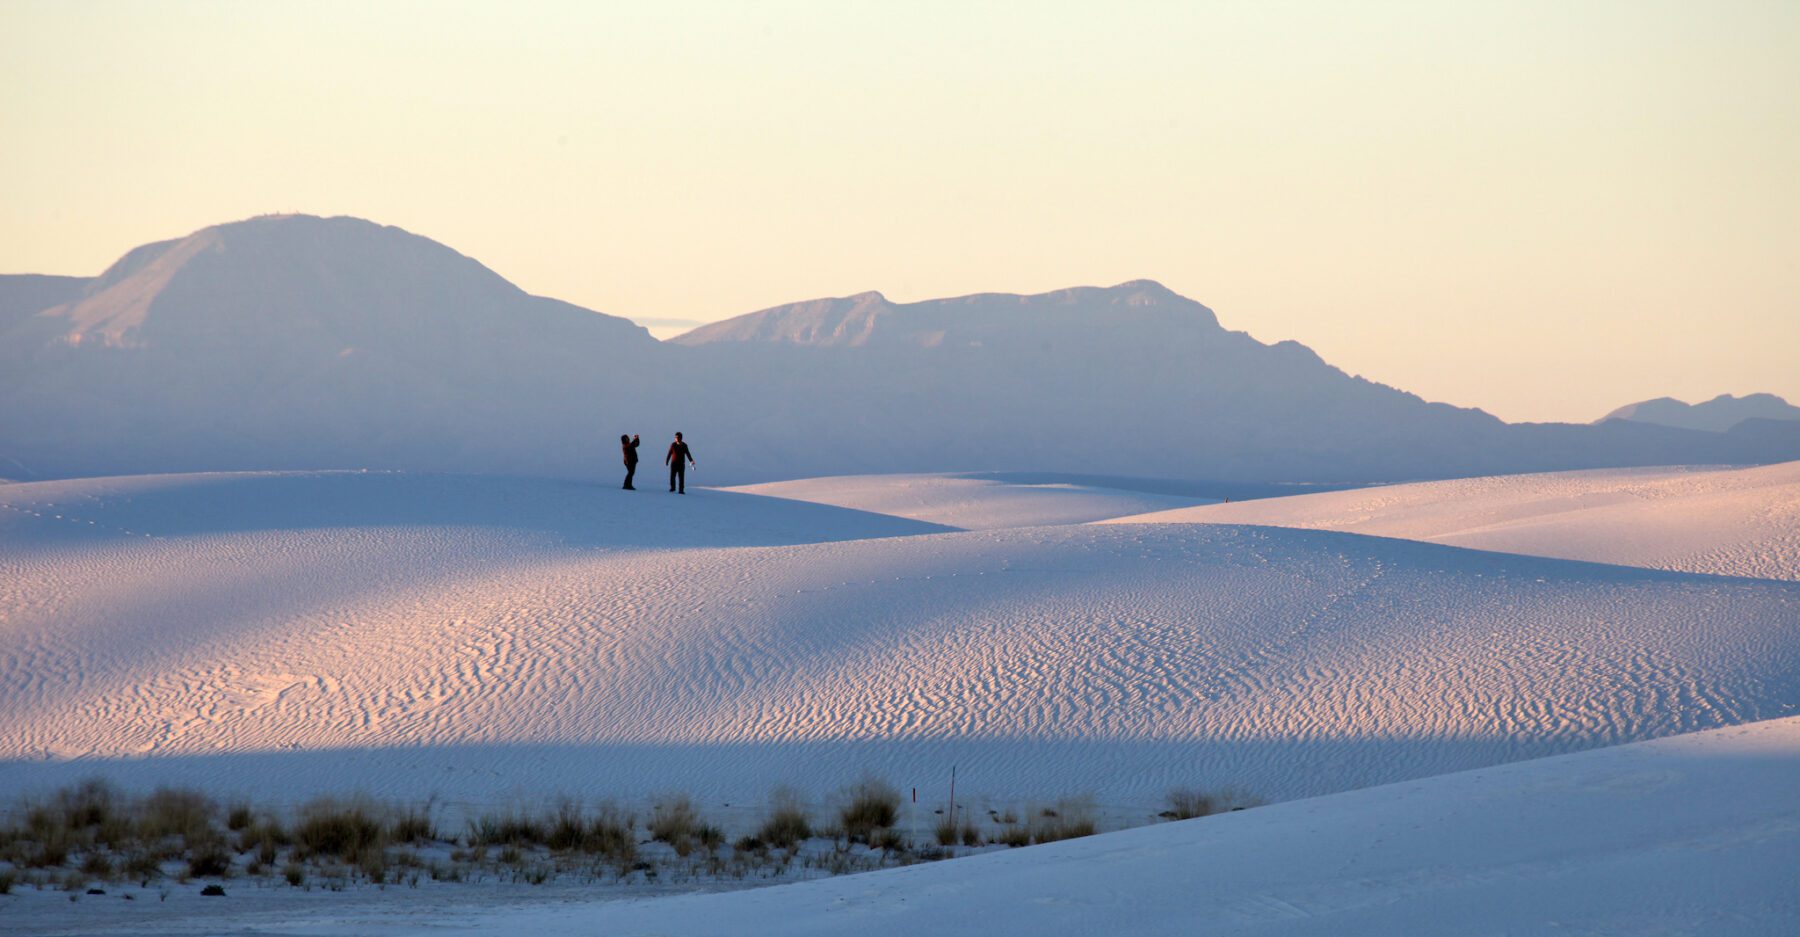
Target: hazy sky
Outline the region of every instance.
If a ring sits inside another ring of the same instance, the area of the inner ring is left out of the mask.
[[[0,271],[95,274],[133,245],[256,214],[287,211],[365,216],[446,242],[531,291],[633,318],[712,320],[798,299],[878,289],[897,300],[1153,278],[1216,309],[1225,324],[1267,341],[1298,338],[1347,371],[1511,419],[1587,420],[1631,399],[1765,390],[1800,397],[1800,3],[1015,3],[779,3],[0,3]]]

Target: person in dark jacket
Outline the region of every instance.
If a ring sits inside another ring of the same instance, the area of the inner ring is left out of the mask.
[[[637,451],[640,443],[638,435],[629,435],[621,434],[621,441],[623,461],[626,471],[623,487],[624,490],[635,490],[633,480],[639,459]]]
[[[665,458],[665,462],[670,468],[670,491],[685,494],[685,473],[688,464],[695,464],[688,446],[684,441],[681,433],[677,432]]]

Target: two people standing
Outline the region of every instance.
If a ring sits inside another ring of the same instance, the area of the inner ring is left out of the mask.
[[[669,491],[685,494],[685,475],[688,464],[697,464],[681,433],[677,432],[664,460],[670,471]],[[621,434],[622,455],[626,473],[623,486],[624,490],[636,490],[633,481],[639,459],[637,451],[640,444],[639,436]]]

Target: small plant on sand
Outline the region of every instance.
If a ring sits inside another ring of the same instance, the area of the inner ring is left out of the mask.
[[[163,873],[161,863],[155,855],[147,851],[139,850],[128,853],[123,864],[123,874],[127,879],[138,882],[140,886],[147,887],[149,883],[162,877]]]
[[[147,797],[139,808],[139,831],[146,840],[178,838],[190,849],[215,843],[220,838],[214,823],[214,805],[209,799],[195,791],[170,788],[160,788]]]
[[[581,849],[587,833],[587,826],[583,809],[578,801],[565,797],[559,800],[544,823],[545,831],[545,844],[552,850],[563,852]]]
[[[1094,806],[1092,798],[1084,798],[1061,801],[1053,807],[1040,810],[1030,825],[1032,840],[1038,844],[1093,835],[1096,831],[1096,823],[1094,819]]]
[[[702,824],[698,812],[687,794],[679,793],[666,796],[659,802],[655,804],[647,827],[652,839],[669,844],[682,857],[686,857],[693,849]]]
[[[233,869],[229,852],[217,846],[207,846],[191,851],[185,875],[191,878],[219,878],[228,877]]]
[[[876,830],[891,828],[897,820],[901,801],[900,793],[886,782],[872,777],[866,777],[848,790],[846,801],[839,810],[839,820],[847,837],[853,841],[869,843]]]
[[[1193,788],[1173,788],[1166,796],[1168,807],[1160,816],[1170,819],[1182,820],[1208,816],[1217,811],[1213,796],[1208,792]]]
[[[803,841],[813,836],[810,821],[797,793],[790,788],[778,788],[770,795],[770,811],[754,838],[769,847],[792,851]]]
[[[354,864],[370,852],[379,852],[386,844],[386,829],[375,806],[362,801],[339,801],[326,798],[312,801],[303,807],[293,831],[294,842],[303,856],[338,858]]]
[[[541,821],[522,810],[510,811],[484,814],[470,824],[469,844],[478,846],[533,845],[545,843],[547,832]]]
[[[397,809],[390,829],[390,837],[393,842],[404,844],[420,844],[437,840],[437,832],[432,819],[433,803],[429,801],[421,805],[407,805]]]
[[[635,817],[613,804],[604,802],[589,818],[581,847],[585,852],[602,855],[617,865],[628,866],[636,861],[637,855],[636,848]]]
[[[227,829],[234,832],[243,830],[251,825],[255,819],[254,811],[248,803],[238,802],[233,804],[228,808],[226,823]]]
[[[1180,820],[1207,816],[1217,813],[1240,810],[1262,805],[1264,800],[1234,786],[1227,786],[1214,791],[1207,791],[1195,788],[1176,788],[1167,795],[1168,808],[1159,814],[1161,818]]]

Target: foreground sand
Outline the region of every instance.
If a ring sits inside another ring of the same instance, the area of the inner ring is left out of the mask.
[[[377,934],[687,935],[970,934],[1002,935],[1197,934],[1353,935],[1526,933],[1767,935],[1787,932],[1800,915],[1793,873],[1800,865],[1800,817],[1792,794],[1800,784],[1800,717],[1439,777],[945,863],[738,893],[554,908],[362,929]]]

